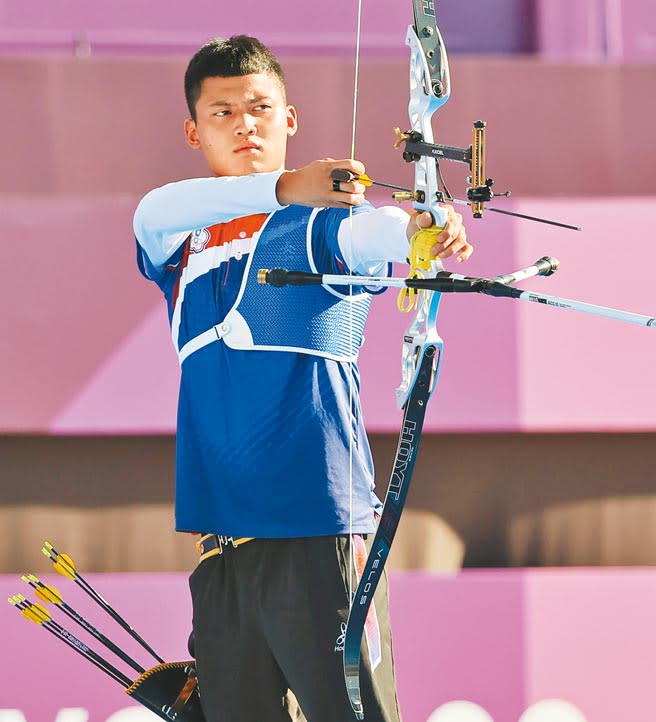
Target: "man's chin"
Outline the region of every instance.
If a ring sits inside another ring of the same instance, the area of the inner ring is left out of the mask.
[[[252,159],[244,159],[244,161],[229,168],[223,167],[213,169],[216,176],[244,176],[259,173],[272,172],[281,168],[280,164],[274,164],[265,162],[264,160]]]

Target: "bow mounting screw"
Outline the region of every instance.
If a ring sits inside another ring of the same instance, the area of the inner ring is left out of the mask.
[[[443,87],[441,82],[439,81],[435,81],[432,86],[433,94],[437,97],[442,97],[443,93]]]
[[[429,26],[425,26],[422,30],[422,35],[426,38],[428,38],[432,36],[434,32],[433,28]]]

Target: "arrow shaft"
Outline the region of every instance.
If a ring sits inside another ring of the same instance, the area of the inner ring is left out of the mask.
[[[69,605],[62,601],[60,606],[61,610],[71,619],[126,663],[133,669],[140,674],[145,672],[145,668],[140,665],[112,641],[92,625],[81,615]]]
[[[519,218],[547,224],[572,230],[581,231],[581,227],[561,222],[534,216],[504,209],[486,206],[486,211],[494,212]],[[449,198],[445,200],[445,202],[468,206],[472,206],[472,202],[461,200],[463,199]]]
[[[140,636],[118,612],[96,592],[87,581],[83,579],[79,573],[77,573],[74,581],[79,582],[79,586],[85,591],[131,636],[160,663],[165,663],[164,659],[156,653],[154,649]]]
[[[164,659],[156,653],[152,647],[139,635],[117,611],[107,602],[75,568],[74,564],[69,563],[51,544],[46,543],[44,549],[58,571],[69,577],[130,635],[160,663],[165,663]],[[62,569],[58,570],[59,565]]]
[[[106,660],[61,627],[53,622],[44,622],[41,626],[58,638],[108,675],[114,679],[125,688],[129,687],[133,683],[128,677]]]

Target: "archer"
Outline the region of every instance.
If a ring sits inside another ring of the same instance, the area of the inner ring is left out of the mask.
[[[373,208],[364,198],[363,184],[330,178],[336,168],[364,175],[364,164],[352,159],[320,159],[298,170],[284,170],[287,142],[298,130],[298,111],[287,103],[282,69],[269,50],[254,38],[239,36],[207,43],[191,59],[184,79],[189,116],[183,124],[187,144],[202,152],[212,176],[170,183],[145,195],[133,218],[140,271],[161,288],[167,303],[174,345],[181,363],[176,460],[176,530],[199,533],[200,562],[190,578],[193,607],[193,643],[203,710],[208,722],[280,722],[294,714],[287,690],[293,691],[306,718],[314,722],[352,719],[339,648],[356,579],[348,559],[361,569],[381,505],[374,492],[374,471],[359,400],[357,357],[371,297],[364,289],[341,293],[320,286],[288,292],[256,284],[257,268],[275,265],[331,273],[382,274],[390,261],[406,261],[409,240],[420,227],[433,229],[432,256],[465,260],[473,253],[459,215],[446,205],[439,220],[427,212],[409,215],[397,207]],[[380,584],[367,623],[362,678],[367,721],[398,721],[385,583]]]

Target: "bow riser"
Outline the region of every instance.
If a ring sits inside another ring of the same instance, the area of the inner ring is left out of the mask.
[[[440,348],[440,359],[443,342],[436,328],[437,318],[442,293],[427,291],[420,291],[418,299],[418,310],[412,322],[405,331],[402,350],[401,377],[401,384],[396,390],[396,399],[398,408],[405,408],[412,389],[416,384],[420,373],[421,359],[427,348],[432,345]],[[427,275],[433,277],[442,270],[441,263]],[[435,373],[430,390],[432,395],[437,377]]]
[[[420,133],[426,142],[433,143],[432,115],[450,99],[450,75],[446,47],[435,21],[433,3],[420,0],[414,0],[415,25],[407,27],[406,42],[410,49],[409,89],[410,97],[408,108],[411,130]],[[440,293],[421,291],[417,301],[417,314],[405,332],[402,352],[401,383],[395,392],[398,408],[404,408],[419,374],[419,359],[430,344],[443,344],[436,329],[440,300]],[[437,168],[434,157],[422,156],[415,163],[414,201],[413,206],[417,211],[430,211],[436,225],[443,226],[447,219],[447,212],[437,205],[438,197]],[[433,277],[444,269],[439,260],[434,260],[424,276]]]
[[[449,70],[445,47],[433,18],[433,32],[439,39],[440,64],[430,68],[415,27],[409,26],[405,40],[410,49],[410,71],[409,75],[410,97],[408,108],[411,130],[420,133],[425,142],[433,143],[434,139],[431,121],[432,115],[448,101],[450,96]],[[438,186],[437,169],[434,157],[422,156],[415,163],[415,199],[412,206],[418,210],[432,212],[437,225],[443,225],[446,220],[446,212],[436,207]],[[434,95],[433,89],[436,85],[448,88],[441,96]]]

